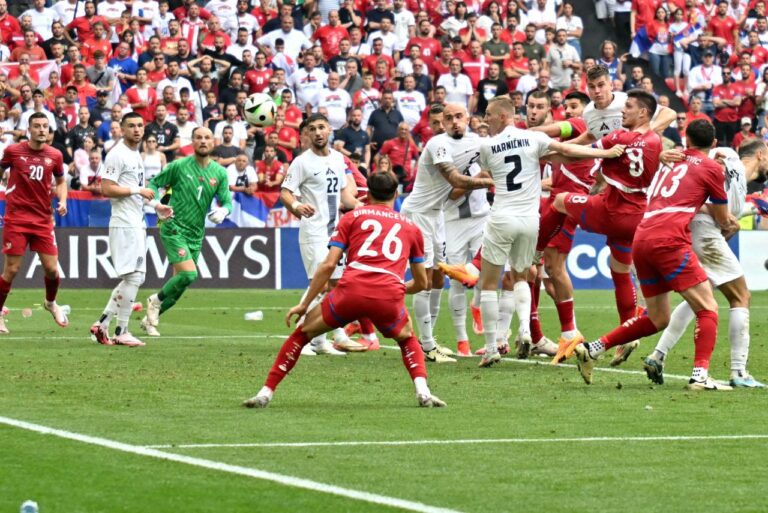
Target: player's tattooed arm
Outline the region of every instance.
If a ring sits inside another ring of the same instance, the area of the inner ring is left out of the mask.
[[[466,190],[475,189],[488,188],[493,186],[494,184],[492,179],[486,177],[478,176],[473,177],[462,174],[452,163],[444,162],[436,165],[444,179],[450,183],[455,188],[468,189]]]

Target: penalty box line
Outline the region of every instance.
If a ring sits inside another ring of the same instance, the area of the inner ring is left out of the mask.
[[[674,442],[759,440],[768,439],[768,434],[745,434],[743,435],[682,435],[603,437],[536,438],[465,439],[441,440],[357,441],[320,442],[231,443],[222,443],[149,445],[144,447],[162,449],[168,448],[185,449],[234,448],[296,448],[321,447],[387,446],[444,445],[499,444],[575,443],[626,442],[656,442],[665,441]]]
[[[426,513],[460,513],[456,510],[437,507],[417,502],[356,490],[287,475],[275,473],[254,468],[228,464],[221,462],[182,455],[151,448],[124,443],[108,439],[81,434],[0,416],[0,424],[9,426],[41,434],[79,442],[131,454],[184,464],[196,467],[268,481],[290,487],[339,496],[351,499],[410,511]]]

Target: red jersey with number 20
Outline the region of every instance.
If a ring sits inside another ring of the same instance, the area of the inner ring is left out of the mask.
[[[703,153],[695,149],[689,149],[684,152],[685,159],[672,167],[664,166],[657,174],[648,190],[648,207],[635,234],[634,240],[662,240],[678,243],[691,244],[689,224],[699,209],[708,199],[714,204],[727,204],[728,200],[725,190],[725,176],[723,167]]]
[[[329,245],[339,247],[347,252],[347,265],[338,286],[347,287],[363,297],[376,297],[386,301],[394,300],[397,295],[404,296],[405,288],[403,279],[407,262],[419,263],[424,261],[424,246],[423,237],[419,229],[402,215],[383,205],[370,205],[353,210],[342,217],[330,239]]]
[[[606,207],[613,213],[636,214],[645,210],[647,200],[645,193],[659,167],[659,155],[662,150],[661,138],[654,132],[650,131],[642,133],[621,129],[610,133],[598,141],[595,146],[599,148],[608,149],[616,145],[626,145],[625,152],[618,158],[603,160],[602,173],[605,180],[609,186],[606,190]]]
[[[59,177],[63,175],[63,158],[61,153],[53,147],[46,145],[42,150],[33,150],[27,141],[11,145],[5,149],[3,156],[0,160],[0,169],[10,168],[9,178],[6,190],[6,201],[5,224],[40,224],[48,227],[52,222],[51,189],[53,176]]]

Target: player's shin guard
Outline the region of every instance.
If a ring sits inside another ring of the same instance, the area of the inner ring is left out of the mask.
[[[670,321],[667,327],[662,334],[656,346],[655,350],[665,355],[667,355],[680,339],[690,323],[694,320],[695,314],[689,304],[685,300],[675,308],[671,314]]]
[[[541,282],[537,280],[533,282],[519,282],[529,288],[529,295],[526,304],[528,308],[527,318],[528,322],[526,323],[529,327],[533,343],[536,343],[544,337],[539,318],[538,309]],[[524,297],[521,292],[518,292],[516,309],[521,325],[524,318],[521,312],[520,298]],[[516,282],[514,289],[519,286]]]
[[[696,328],[694,332],[694,342],[695,346],[694,359],[694,368],[699,368],[708,369],[711,356],[715,346],[717,335],[717,331],[718,315],[716,311],[706,310],[700,310],[696,315]]]
[[[301,328],[297,328],[288,338],[284,343],[279,352],[270,370],[264,386],[274,391],[279,384],[295,365],[300,357],[301,350],[309,341],[307,335],[302,332]]]
[[[437,320],[439,313],[441,304],[442,294],[443,288],[437,289],[433,288],[430,292],[430,310],[431,322],[433,329],[437,324]]]
[[[9,294],[11,289],[11,283],[6,280],[0,276],[0,309],[1,311]]]
[[[413,381],[419,378],[426,378],[427,374],[425,364],[424,355],[418,340],[414,335],[404,341],[398,342],[400,348],[403,362]]]
[[[574,303],[572,298],[556,303],[556,307],[562,333],[572,332],[576,330],[576,325],[574,311]]]
[[[497,352],[496,341],[498,318],[498,312],[499,308],[497,291],[493,290],[483,290],[481,293],[481,310],[485,328],[484,333],[486,352],[486,356]]]
[[[54,278],[48,278],[47,275],[44,279],[45,287],[45,295],[46,301],[51,302],[55,301],[60,283],[60,276],[58,275]]]
[[[731,346],[731,371],[744,371],[748,360],[750,340],[749,327],[749,308],[731,308],[729,322],[729,339]]]
[[[609,333],[600,337],[604,345],[606,350],[614,346],[621,345],[645,337],[655,334],[659,331],[648,316],[643,316],[630,319]]]
[[[497,328],[497,338],[506,340],[506,336],[510,328],[512,319],[516,308],[516,300],[514,291],[502,290],[499,300],[499,310]]]
[[[449,301],[452,321],[457,341],[464,341],[468,340],[466,325],[467,309],[466,289],[461,283],[455,280],[450,280]]]
[[[611,274],[615,288],[615,297],[617,309],[621,324],[634,317],[636,312],[636,292],[631,277],[631,273],[621,273],[611,270]]]
[[[424,351],[429,351],[435,348],[433,336],[430,307],[430,290],[424,290],[415,294],[413,298],[413,305],[414,315],[419,333],[419,340],[423,347]]]
[[[195,271],[180,271],[165,283],[162,288],[159,295],[162,301],[160,312],[162,314],[173,306],[183,294],[186,289],[197,279],[198,273]]]

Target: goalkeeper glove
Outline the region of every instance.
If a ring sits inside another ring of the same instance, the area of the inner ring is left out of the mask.
[[[229,215],[229,211],[223,207],[217,207],[211,211],[208,215],[208,219],[213,223],[218,225],[222,223],[227,216]]]

